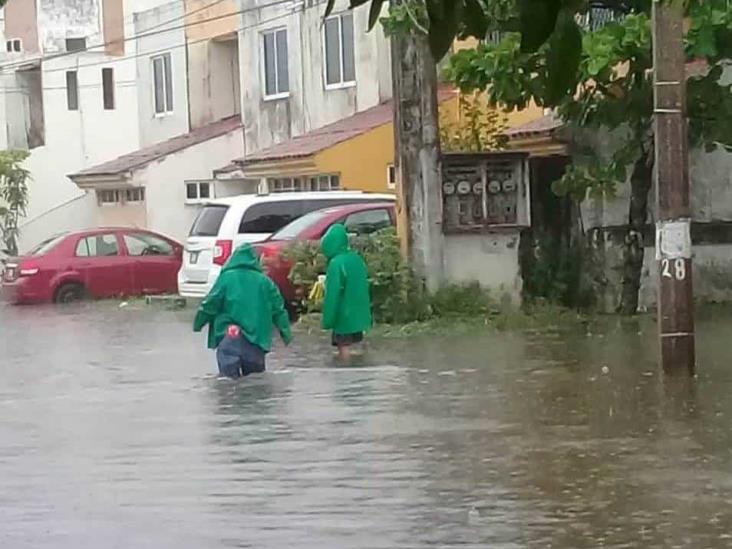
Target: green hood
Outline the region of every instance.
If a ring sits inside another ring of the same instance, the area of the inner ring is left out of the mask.
[[[321,250],[329,261],[338,255],[348,251],[349,249],[349,243],[348,234],[345,227],[341,224],[335,224],[326,232],[321,241]]]
[[[246,269],[255,270],[260,272],[262,271],[262,267],[258,257],[254,249],[251,244],[245,243],[236,249],[225,265],[223,271],[227,271],[237,269]]]

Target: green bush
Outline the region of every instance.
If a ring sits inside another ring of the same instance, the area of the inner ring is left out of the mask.
[[[375,323],[400,324],[426,320],[437,317],[478,316],[486,317],[497,309],[486,292],[477,284],[462,286],[447,286],[430,296],[425,290],[423,282],[403,260],[398,237],[392,228],[368,236],[354,237],[351,242],[352,247],[362,255],[368,265]],[[293,245],[284,254],[294,265],[289,277],[293,284],[302,290],[302,295],[307,296],[319,275],[326,271],[326,261],[315,243],[304,242]],[[304,299],[305,311],[317,311],[316,306]]]

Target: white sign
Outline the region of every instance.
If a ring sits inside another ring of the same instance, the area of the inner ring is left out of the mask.
[[[656,225],[656,260],[690,259],[692,251],[690,230],[691,222],[689,219],[683,219],[671,221],[659,221]]]

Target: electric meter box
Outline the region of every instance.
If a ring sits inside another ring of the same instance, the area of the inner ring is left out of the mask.
[[[530,174],[527,153],[509,152],[491,152],[493,153],[443,154],[442,169],[443,233],[448,234],[479,232],[493,228],[528,227],[530,223]]]

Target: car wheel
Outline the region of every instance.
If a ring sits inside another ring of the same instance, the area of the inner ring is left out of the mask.
[[[83,285],[76,283],[68,283],[61,286],[56,292],[54,298],[54,302],[60,304],[66,304],[81,301],[85,296],[85,291]]]

